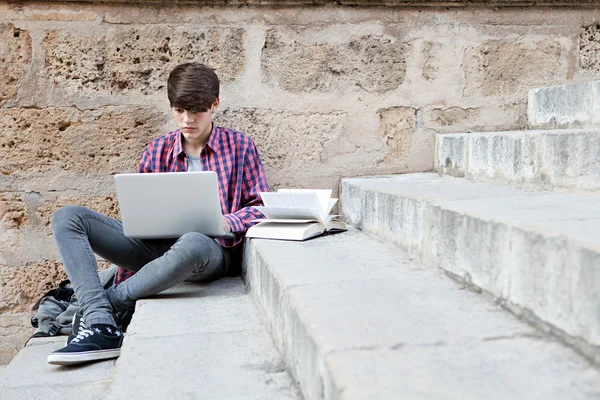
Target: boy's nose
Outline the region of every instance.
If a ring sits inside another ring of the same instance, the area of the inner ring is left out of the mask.
[[[193,122],[193,116],[189,113],[186,110],[183,114],[183,121],[186,122]]]

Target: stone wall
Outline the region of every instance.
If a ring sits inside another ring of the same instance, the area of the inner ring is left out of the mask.
[[[270,7],[179,5],[124,4],[28,2],[0,2],[0,313],[0,363],[7,362],[18,349],[16,336],[28,337],[30,329],[15,329],[15,320],[22,321],[33,300],[64,277],[49,226],[51,213],[61,205],[78,203],[118,217],[112,174],[134,171],[140,152],[149,140],[172,128],[164,83],[170,69],[181,62],[198,60],[214,66],[222,80],[222,105],[215,117],[218,124],[248,133],[258,143],[271,187],[310,187],[337,188],[340,177],[432,170],[435,133],[526,129],[526,101],[528,88],[600,78],[600,8],[397,8],[378,5],[364,8],[339,5]]]

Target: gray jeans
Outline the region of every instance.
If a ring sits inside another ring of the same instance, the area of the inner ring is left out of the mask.
[[[178,239],[152,240],[131,239],[124,236],[121,222],[81,206],[66,206],[55,212],[52,218],[52,229],[64,267],[75,291],[86,324],[114,324],[113,311],[126,308],[134,304],[136,300],[158,293],[184,281],[210,281],[218,279],[226,275],[229,262],[228,253],[213,239],[199,233],[188,233]],[[106,260],[128,270],[137,271],[131,278],[117,286],[104,291],[97,273],[98,267],[94,253]]]

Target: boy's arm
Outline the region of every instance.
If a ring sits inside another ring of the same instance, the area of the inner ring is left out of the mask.
[[[151,153],[148,149],[148,147],[146,147],[143,152],[140,158],[138,165],[138,173],[149,173],[153,172],[151,166],[152,166]]]
[[[242,178],[242,193],[241,208],[237,211],[233,213],[225,215],[224,217],[234,233],[240,233],[244,232],[252,225],[252,221],[259,218],[264,218],[263,214],[258,211],[254,206],[259,206],[263,204],[260,194],[260,192],[268,192],[268,184],[258,152],[253,142],[249,147],[247,155],[244,162]]]

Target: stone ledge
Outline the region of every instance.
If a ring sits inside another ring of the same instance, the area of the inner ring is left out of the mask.
[[[511,398],[516,393],[535,393],[537,399],[552,398],[588,399],[599,387],[595,380],[598,372],[570,350],[521,322],[482,296],[459,287],[438,270],[422,267],[393,245],[383,243],[351,228],[349,232],[300,242],[253,239],[246,242],[245,253],[246,281],[294,378],[298,381],[305,399],[396,399],[401,392],[406,398],[439,399]]]
[[[367,232],[393,242],[427,265],[440,268],[493,295],[523,317],[546,330],[546,326],[593,361],[600,362],[600,323],[596,315],[600,303],[592,282],[597,282],[597,265],[600,258],[599,196],[591,194],[580,194],[541,192],[476,182],[429,173],[342,180],[341,199],[344,214],[352,223]]]
[[[548,190],[553,190],[562,188],[600,193],[600,130],[571,129],[514,131],[502,132],[436,135],[436,156],[434,162],[436,171],[441,174],[467,178],[474,181],[513,185],[520,187]]]
[[[412,7],[563,7],[586,6],[597,6],[597,0],[543,0],[539,1],[529,0],[456,0],[452,1],[434,0],[323,0],[179,0],[174,2],[165,0],[50,0],[46,2],[102,3],[161,4],[171,5],[175,3],[179,5],[224,6],[296,6],[319,5],[364,6]],[[34,1],[24,0],[18,2],[36,2]]]

